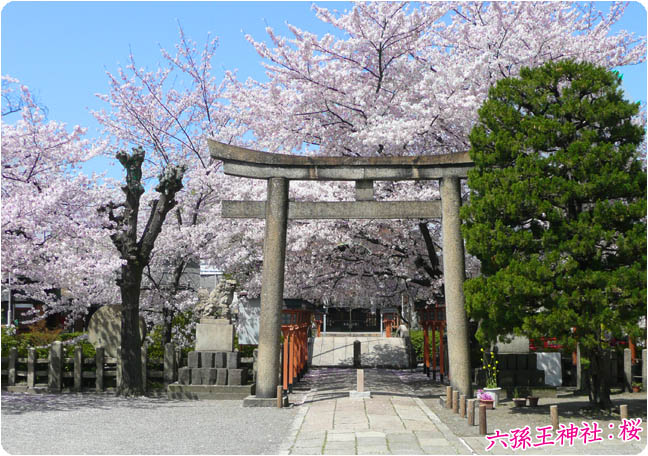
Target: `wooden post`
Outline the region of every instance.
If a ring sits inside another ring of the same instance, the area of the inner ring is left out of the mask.
[[[552,427],[554,431],[557,431],[559,427],[558,405],[551,405],[550,408],[550,412]]]
[[[168,342],[170,343],[165,344],[164,351],[164,368],[163,379],[165,386],[174,382],[175,364],[175,346],[172,342]]]
[[[95,364],[96,362],[95,371],[95,385],[97,392],[102,392],[104,389],[104,384],[103,380],[104,372],[104,347],[96,347]]]
[[[147,352],[148,352],[147,348],[147,344],[143,344],[141,348],[141,364],[142,382],[143,392],[146,393],[147,391]]]
[[[461,418],[464,418],[466,415],[466,397],[465,393],[460,395],[459,404],[459,413]]]
[[[454,413],[458,413],[459,411],[459,396],[460,392],[458,391],[453,391],[452,398],[452,408]]]
[[[61,341],[54,341],[50,347],[49,365],[48,386],[49,390],[53,392],[60,392],[62,388],[62,372],[63,354]]]
[[[429,377],[430,369],[429,345],[428,326],[426,322],[423,325],[423,341],[424,363],[424,371]]]
[[[289,376],[289,347],[288,330],[283,328],[282,327],[283,337],[283,345],[282,368],[282,374],[283,378],[282,380],[283,386],[283,390],[288,390]]]
[[[470,426],[474,426],[475,422],[475,407],[476,399],[468,399],[467,402],[467,417],[468,425]]]
[[[437,360],[436,351],[436,329],[435,324],[432,324],[431,328],[432,332],[431,337],[432,361],[432,367],[433,379],[436,379]]]
[[[487,433],[487,428],[486,409],[486,405],[480,403],[479,408],[479,431],[480,435],[486,435]]]
[[[17,352],[17,348],[13,346],[10,350],[9,355],[8,378],[8,386],[14,386],[16,382],[16,374]]]
[[[28,348],[27,365],[27,384],[28,388],[33,388],[35,384],[36,357],[36,352],[35,348],[31,347]]]
[[[446,407],[447,409],[451,409],[452,407],[452,388],[451,386],[447,386],[446,389]]]
[[[80,392],[82,388],[82,375],[83,359],[82,348],[76,345],[74,355],[74,391]]]
[[[122,366],[121,353],[121,349],[120,345],[117,349],[116,368],[116,385],[117,389],[121,388],[122,380]]]
[[[440,326],[439,331],[440,337],[439,358],[440,372],[441,378],[442,380],[445,374],[445,352],[444,354],[445,349],[443,340],[444,332],[444,328]]]
[[[626,419],[628,419],[628,405],[624,404],[622,405],[620,405],[620,416],[621,420]]]

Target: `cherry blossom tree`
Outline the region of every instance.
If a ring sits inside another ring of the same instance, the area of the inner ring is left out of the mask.
[[[100,145],[94,145],[84,137],[86,130],[76,125],[70,132],[64,124],[46,119],[43,108],[37,104],[28,88],[11,77],[2,77],[3,107],[2,138],[2,286],[43,303],[43,317],[51,313],[63,312],[72,320],[86,314],[91,305],[114,302],[117,290],[111,277],[119,262],[101,228],[101,218],[97,216],[97,209],[111,191],[104,185],[99,185],[95,176],[89,177],[79,172],[79,165],[100,152]],[[73,299],[61,299],[60,294],[52,293],[53,289],[60,289]]]
[[[625,4],[613,3],[606,14],[598,11],[594,2],[586,5],[564,2],[473,3],[435,2],[411,6],[403,2],[356,3],[349,12],[339,13],[314,5],[315,15],[337,31],[320,37],[290,24],[291,38],[279,36],[267,27],[270,45],[247,36],[264,62],[269,82],[232,80],[226,94],[238,111],[239,118],[254,135],[256,148],[273,152],[357,156],[437,154],[469,150],[468,133],[477,120],[477,110],[485,98],[489,87],[501,78],[518,74],[522,66],[533,67],[554,60],[590,61],[609,68],[643,62],[646,52],[645,37],[611,30],[624,13]],[[318,226],[321,242],[309,241],[316,261],[303,265],[303,275],[286,276],[288,288],[295,277],[295,284],[324,280],[345,284],[342,290],[362,290],[364,286],[349,287],[346,276],[365,277],[366,270],[374,271],[371,281],[400,276],[409,278],[412,285],[423,277],[438,291],[441,282],[434,266],[438,255],[438,221],[421,223],[401,222],[388,223],[346,222]],[[437,183],[433,182],[406,186],[383,184],[376,191],[376,199],[400,199],[439,198]],[[334,239],[348,247],[334,247],[325,239]],[[288,269],[301,270],[288,256]],[[393,265],[402,256],[408,256],[410,261]],[[469,257],[468,266],[474,270],[478,263]],[[305,224],[304,233],[314,232]],[[367,253],[360,262],[358,252]],[[311,257],[301,254],[299,262]]]
[[[250,264],[247,246],[255,247],[263,231],[261,224],[248,221],[238,222],[223,220],[220,216],[220,200],[226,195],[254,192],[260,183],[246,182],[223,175],[221,164],[210,157],[206,139],[212,138],[229,143],[239,141],[243,131],[221,99],[224,86],[212,73],[212,65],[218,45],[217,39],[208,39],[201,51],[180,29],[175,54],[162,50],[162,64],[152,71],[138,67],[135,56],[130,54],[127,66],[119,68],[116,74],[108,73],[110,92],[98,95],[110,108],[93,113],[115,148],[138,146],[148,151],[142,167],[144,181],[152,178],[170,165],[184,166],[184,188],[176,194],[177,204],[170,214],[157,239],[144,273],[142,309],[151,322],[163,324],[163,342],[169,342],[172,337],[171,323],[176,312],[193,308],[197,296],[194,284],[186,279],[188,268],[204,262],[226,269],[235,265],[242,270]],[[257,235],[256,243],[244,242],[247,234]],[[144,201],[154,199],[153,192],[148,191],[142,197]],[[147,217],[146,204],[142,204],[141,217]]]

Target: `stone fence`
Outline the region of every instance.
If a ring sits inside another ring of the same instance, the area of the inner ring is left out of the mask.
[[[81,347],[76,347],[73,358],[63,357],[63,344],[58,341],[51,344],[48,359],[38,359],[35,347],[28,349],[27,358],[19,358],[16,347],[11,349],[8,357],[2,357],[2,388],[12,392],[47,392],[114,391],[121,381],[121,359],[105,356],[103,347],[98,347],[94,358],[83,358]],[[148,359],[146,344],[142,348],[142,375],[145,391],[149,380],[166,385],[176,380],[178,367],[181,361],[181,351],[170,343],[165,346],[164,359]]]

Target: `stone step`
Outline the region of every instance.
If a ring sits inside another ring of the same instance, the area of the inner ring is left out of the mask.
[[[360,341],[361,346],[360,363],[362,367],[409,368],[410,364],[409,348],[407,344],[407,339],[401,338],[386,338],[379,335],[373,336],[350,336],[341,337],[317,337],[312,339],[309,349],[309,364],[314,367],[353,367],[354,341]]]

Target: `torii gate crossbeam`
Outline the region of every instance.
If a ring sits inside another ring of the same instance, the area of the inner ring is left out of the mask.
[[[311,157],[268,153],[233,146],[209,140],[211,157],[223,161],[225,174],[268,180],[267,202],[237,201],[223,201],[222,217],[266,218],[264,242],[256,397],[265,399],[276,398],[278,385],[280,333],[284,280],[287,219],[361,218],[366,219],[425,219],[442,217],[444,283],[445,287],[450,377],[452,387],[471,398],[470,366],[467,319],[464,302],[463,284],[465,273],[463,240],[460,231],[459,209],[461,204],[460,179],[467,177],[467,170],[474,166],[467,153],[426,156],[384,157]],[[355,181],[356,202],[338,202],[288,203],[289,180],[340,180]],[[441,201],[413,201],[381,202],[373,200],[373,181],[428,180],[440,180]],[[268,401],[269,406],[277,402]]]

